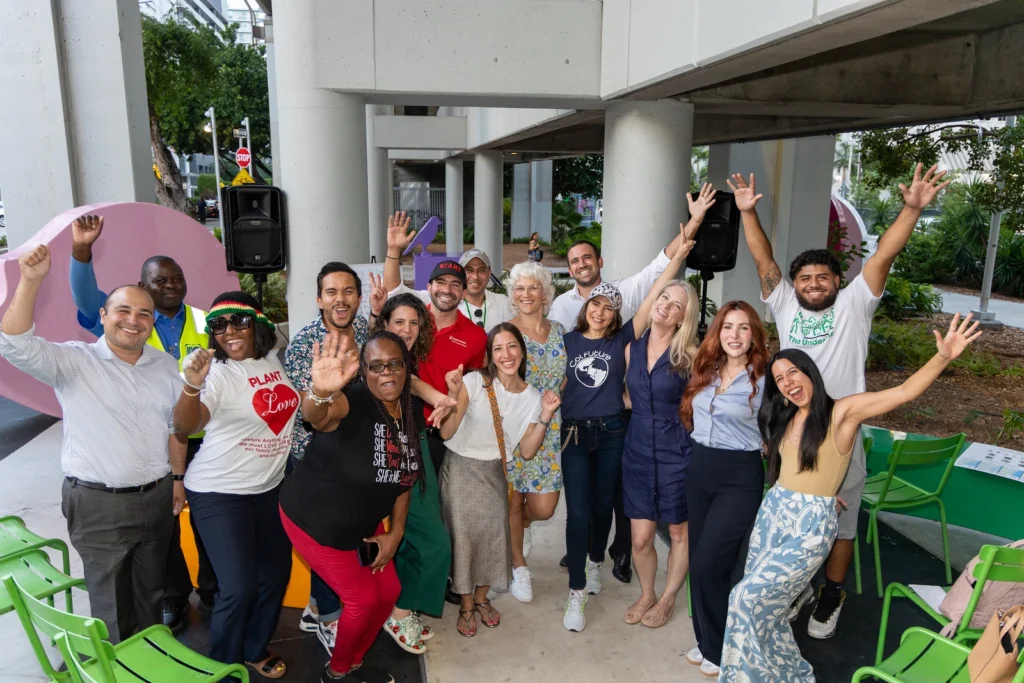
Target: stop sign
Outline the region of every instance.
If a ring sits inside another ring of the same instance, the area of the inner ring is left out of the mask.
[[[236,152],[236,162],[240,168],[247,168],[250,166],[251,156],[249,150],[245,147],[241,147]]]

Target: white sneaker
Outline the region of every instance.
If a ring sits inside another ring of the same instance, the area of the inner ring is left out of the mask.
[[[583,591],[570,590],[563,617],[563,625],[568,631],[577,632],[583,631],[585,627],[585,622],[584,609],[588,601],[587,593]]]
[[[695,665],[700,665],[704,663],[704,658],[698,647],[694,647],[686,653],[685,657],[690,664]]]
[[[593,562],[588,557],[585,570],[586,574],[586,592],[592,595],[596,595],[600,593],[602,588],[601,575],[602,564]]]
[[[513,577],[510,587],[510,591],[514,598],[521,602],[527,603],[531,602],[533,598],[532,583],[532,575],[527,566],[513,568]]]
[[[303,611],[300,619],[299,628],[301,631],[311,633],[316,633],[319,625],[319,619],[318,614],[314,613],[310,605],[307,604]]]
[[[699,670],[701,674],[710,677],[717,677],[720,675],[721,671],[720,667],[706,660],[702,662]]]
[[[333,648],[334,650],[337,635],[338,620],[328,623],[318,622],[317,637],[326,650],[329,656],[333,655]]]
[[[532,528],[528,526],[524,528],[523,537],[523,555],[526,560],[531,556],[533,542],[532,535]]]
[[[838,620],[847,594],[843,590],[838,604],[833,600],[823,599],[821,593],[824,587],[819,588],[818,605],[808,623],[808,636],[817,639],[829,639],[835,634]]]
[[[792,604],[789,610],[787,617],[789,622],[795,621],[798,617],[803,607],[812,602],[815,596],[813,591],[810,585],[807,585],[798,597]]]

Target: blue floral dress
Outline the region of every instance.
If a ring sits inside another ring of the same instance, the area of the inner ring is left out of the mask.
[[[544,441],[534,458],[524,461],[517,446],[507,466],[507,477],[517,491],[524,493],[548,493],[561,491],[563,483],[560,460],[561,444],[561,415],[559,409],[553,416]],[[540,344],[524,334],[527,350],[526,381],[543,394],[546,389],[560,394],[560,387],[565,374],[567,362],[564,340],[565,329],[561,323],[550,321],[551,329],[546,343]]]

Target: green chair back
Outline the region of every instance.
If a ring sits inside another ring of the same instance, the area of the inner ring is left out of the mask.
[[[62,634],[72,645],[75,652],[91,657],[98,657],[100,661],[100,672],[112,683],[116,680],[110,664],[114,657],[105,658],[101,656],[112,652],[106,627],[102,621],[61,611],[37,599],[23,589],[13,576],[3,577],[3,582],[21,622],[24,631],[45,674],[56,680],[69,680],[67,674],[55,672],[50,663],[42,644],[39,633],[50,639],[55,639]]]
[[[904,439],[894,442],[893,447],[888,459],[889,467],[887,479],[879,495],[879,500],[883,501],[893,477],[900,468],[934,465],[943,462],[947,463],[946,468],[935,490],[928,495],[937,497],[941,495],[952,471],[952,469],[965,441],[966,435],[962,433],[950,437],[908,440]]]
[[[82,654],[75,649],[73,643],[76,639],[73,635],[62,631],[56,635],[57,644],[64,660],[68,665],[69,672],[72,683],[118,683],[112,672],[108,678],[102,666],[97,670],[101,677],[95,677],[85,670],[82,661]],[[109,642],[101,641],[102,655],[97,661],[114,661],[116,657],[113,646]]]
[[[972,574],[977,579],[972,593],[957,629],[958,634],[968,629],[985,586],[988,581],[997,581],[1017,583],[1024,583],[1024,548],[1014,548],[996,545],[983,545],[979,553],[979,561],[975,566]]]

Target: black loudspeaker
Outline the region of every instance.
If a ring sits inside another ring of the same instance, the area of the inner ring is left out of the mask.
[[[286,267],[286,232],[283,193],[278,187],[248,184],[223,189],[223,242],[226,256],[227,270],[256,275],[281,271]]]
[[[735,267],[737,255],[740,224],[740,213],[736,206],[733,193],[720,191],[715,194],[716,203],[709,209],[695,238],[696,244],[687,258],[686,267],[693,270],[707,272],[722,272],[731,270]],[[692,193],[692,197],[696,199],[698,193]]]

